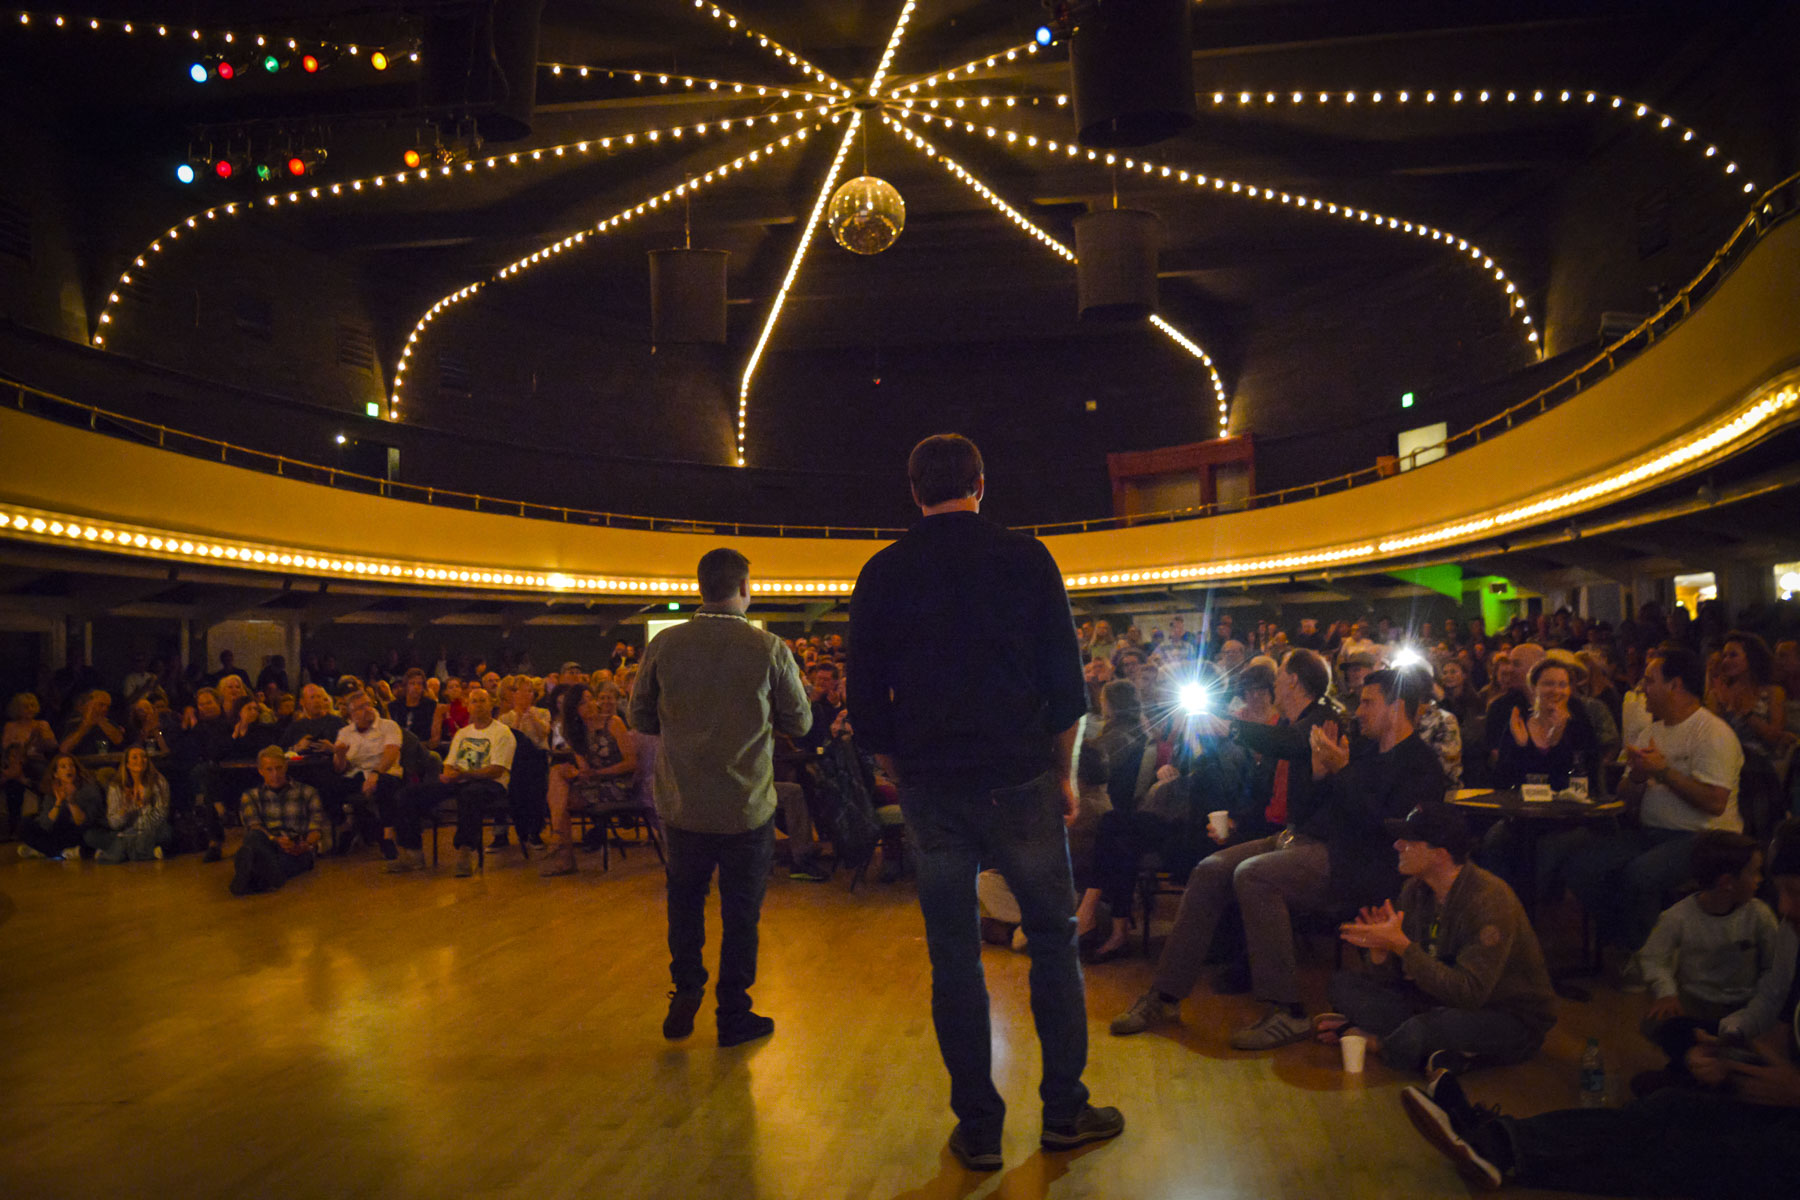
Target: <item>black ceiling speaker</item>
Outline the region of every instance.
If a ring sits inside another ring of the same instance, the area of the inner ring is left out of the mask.
[[[474,111],[480,135],[487,141],[506,142],[523,139],[532,133],[541,17],[544,0],[493,0],[471,15],[466,11],[428,19],[421,47],[421,100],[426,108]]]
[[[1082,15],[1070,42],[1070,63],[1078,143],[1085,147],[1139,147],[1166,140],[1196,123],[1190,0],[1101,0]]]
[[[649,252],[653,346],[671,343],[725,343],[727,327],[727,251],[673,248]]]
[[[1162,221],[1152,212],[1129,209],[1104,209],[1074,219],[1077,259],[1078,306],[1081,319],[1114,321],[1141,320],[1156,311],[1158,299],[1157,263],[1162,235]]]

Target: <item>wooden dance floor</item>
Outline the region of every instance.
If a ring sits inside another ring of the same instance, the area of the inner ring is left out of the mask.
[[[1109,1037],[1105,1026],[1147,983],[1151,965],[1139,959],[1089,969],[1090,1085],[1096,1101],[1124,1108],[1125,1136],[1073,1155],[1038,1151],[1037,1066],[1023,955],[992,947],[985,954],[995,1011],[997,1077],[1011,1109],[1002,1173],[967,1174],[942,1149],[952,1123],[932,1029],[922,928],[911,885],[791,884],[779,870],[765,909],[757,1007],[778,1021],[773,1039],[724,1051],[713,1044],[710,998],[694,1038],[671,1045],[659,1036],[668,982],[659,865],[646,849],[602,875],[594,855],[575,879],[542,880],[509,849],[474,880],[436,876],[382,876],[373,857],[329,861],[277,894],[235,900],[225,892],[232,865],[180,860],[107,867],[18,860],[7,845],[0,866],[0,1194],[9,1197],[560,1197],[902,1200],[1208,1197],[1465,1197],[1469,1190],[1406,1124],[1397,1097],[1405,1080],[1375,1064],[1360,1078],[1342,1075],[1335,1050],[1306,1043],[1264,1056],[1230,1052],[1226,1034],[1256,1012],[1248,998],[1197,994],[1175,1036]],[[1571,1005],[1539,1062],[1472,1078],[1470,1094],[1523,1114],[1573,1103],[1581,1039],[1601,1031],[1616,1077],[1650,1064],[1632,1032],[1642,999],[1601,991],[1590,1005]],[[1304,952],[1322,998],[1323,946]]]

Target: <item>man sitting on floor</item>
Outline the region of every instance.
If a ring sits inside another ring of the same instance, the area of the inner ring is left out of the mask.
[[[235,874],[228,890],[238,896],[278,889],[289,879],[311,869],[326,829],[324,807],[315,788],[289,779],[286,755],[278,746],[267,746],[258,753],[257,768],[262,784],[243,793],[240,802],[240,818],[246,834],[235,858]]]
[[[1790,820],[1778,831],[1768,859],[1783,920],[1774,961],[1748,1005],[1722,1020],[1718,1040],[1701,1033],[1686,1063],[1703,1090],[1669,1086],[1621,1108],[1570,1109],[1518,1120],[1470,1103],[1453,1073],[1438,1071],[1426,1085],[1406,1088],[1401,1097],[1414,1126],[1473,1182],[1493,1190],[1509,1180],[1522,1186],[1603,1194],[1741,1198],[1790,1196],[1800,1175],[1800,1037],[1795,1026],[1800,956],[1800,822]]]
[[[1230,1043],[1239,1050],[1271,1050],[1313,1034],[1300,997],[1290,910],[1350,913],[1394,894],[1396,882],[1383,819],[1402,815],[1424,802],[1442,802],[1444,790],[1438,756],[1415,736],[1412,723],[1420,698],[1416,677],[1382,669],[1368,676],[1358,705],[1362,732],[1377,748],[1351,762],[1349,741],[1329,722],[1311,729],[1312,776],[1331,776],[1314,787],[1305,808],[1289,797],[1288,826],[1278,835],[1231,846],[1208,857],[1194,868],[1150,991],[1110,1025],[1114,1035],[1130,1035],[1178,1019],[1179,1002],[1196,984],[1220,917],[1234,892],[1245,927],[1254,994],[1273,1007],[1260,1021],[1233,1034]]]
[[[1343,940],[1366,951],[1376,973],[1341,971],[1332,976],[1329,993],[1336,1014],[1324,1014],[1314,1022],[1326,1041],[1352,1028],[1364,1034],[1389,1065],[1406,1071],[1443,1067],[1460,1072],[1476,1065],[1520,1063],[1536,1053],[1554,1022],[1553,992],[1539,943],[1518,898],[1502,880],[1467,861],[1472,839],[1461,814],[1445,803],[1431,803],[1416,808],[1404,819],[1385,822],[1395,841],[1400,873],[1409,879],[1400,892],[1398,909],[1390,902],[1364,911],[1340,930]]]
[[[395,801],[394,825],[400,854],[385,869],[393,873],[422,868],[422,825],[424,813],[447,799],[456,800],[457,824],[453,844],[457,851],[454,875],[467,878],[473,874],[472,850],[478,849],[484,810],[488,805],[509,803],[508,782],[517,744],[512,730],[493,718],[492,699],[484,689],[476,688],[466,694],[471,723],[458,729],[451,739],[439,781],[417,783],[402,790]]]

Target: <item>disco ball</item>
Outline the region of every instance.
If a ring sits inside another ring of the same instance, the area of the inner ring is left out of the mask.
[[[834,192],[828,208],[828,223],[835,240],[844,248],[858,254],[869,255],[880,253],[892,245],[904,228],[905,204],[897,189],[884,180],[871,176],[862,176],[847,181]]]

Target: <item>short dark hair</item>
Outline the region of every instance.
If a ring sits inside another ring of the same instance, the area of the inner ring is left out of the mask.
[[[421,667],[414,667],[407,670],[402,677],[403,684],[418,678],[421,682],[426,678],[426,672]]]
[[[1415,719],[1425,691],[1425,672],[1387,668],[1371,671],[1364,679],[1362,687],[1377,687],[1386,702],[1400,701],[1409,720]]]
[[[1310,649],[1298,648],[1290,653],[1283,663],[1282,669],[1293,676],[1311,698],[1316,699],[1324,695],[1330,686],[1330,672],[1321,656]]]
[[[736,595],[749,576],[749,560],[739,552],[728,547],[720,547],[706,553],[699,561],[697,573],[701,596],[705,603],[716,603],[727,600]]]
[[[1660,674],[1665,681],[1679,680],[1686,691],[1696,698],[1704,697],[1704,666],[1698,655],[1684,647],[1665,645],[1653,650],[1647,660],[1651,662],[1661,661]]]
[[[1701,888],[1709,888],[1723,876],[1740,874],[1760,849],[1755,840],[1741,833],[1716,829],[1702,832],[1695,840],[1691,850],[1690,864],[1694,881]]]
[[[974,496],[985,472],[982,457],[974,442],[959,434],[940,434],[925,438],[913,448],[908,461],[908,477],[916,500],[923,507]]]

